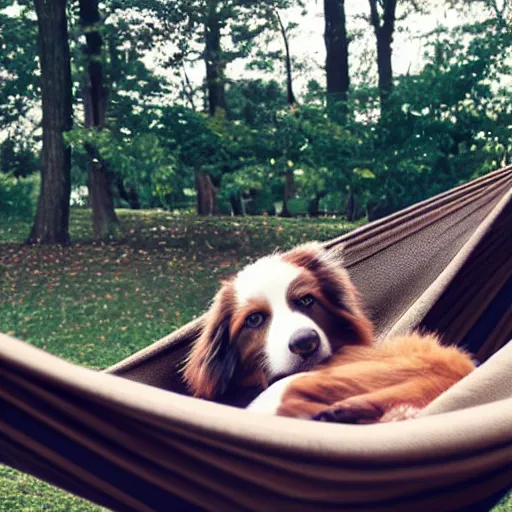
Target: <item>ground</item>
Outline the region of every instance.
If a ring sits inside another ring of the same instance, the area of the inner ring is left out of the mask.
[[[6,332],[75,363],[93,368],[104,368],[126,357],[188,322],[205,310],[221,279],[253,259],[277,248],[285,249],[304,241],[330,239],[356,227],[341,219],[281,219],[261,217],[231,218],[227,217],[205,218],[154,211],[118,211],[122,228],[118,239],[107,245],[91,243],[90,214],[87,210],[72,210],[71,236],[74,241],[68,248],[20,246],[29,229],[29,223],[0,220],[0,332]],[[5,467],[0,467],[0,512],[90,512],[102,509],[33,478]],[[511,496],[493,512],[512,512]]]

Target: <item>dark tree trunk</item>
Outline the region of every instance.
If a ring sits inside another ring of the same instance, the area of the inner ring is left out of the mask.
[[[295,188],[294,175],[292,170],[288,170],[285,175],[285,180],[283,198],[283,205],[280,217],[291,217],[291,214],[289,210],[288,203],[289,199],[292,198],[295,193]]]
[[[225,75],[224,77],[225,63],[222,55],[221,40],[221,32],[222,24],[217,11],[219,0],[207,0],[207,13],[204,28],[204,38],[205,43],[204,58],[206,69],[206,88],[208,105],[208,109],[210,116],[214,116],[219,109],[226,110],[225,89]],[[196,174],[197,210],[198,215],[213,215],[215,212],[215,204],[216,192],[212,181],[212,177],[206,172],[198,170]]]
[[[388,33],[381,34],[377,40],[377,55],[379,79],[379,90],[381,107],[382,113],[387,114],[390,110],[389,99],[392,89],[392,81],[393,77],[392,70],[392,50],[391,46],[392,40],[392,35]]]
[[[116,183],[119,195],[120,199],[121,198],[129,204],[131,209],[137,210],[141,207],[139,198],[137,193],[134,187],[130,186],[127,191],[125,186],[121,177],[116,175]]]
[[[111,191],[111,186],[108,174],[104,163],[93,161],[90,165],[90,169],[88,179],[88,183],[90,202],[93,214],[93,230],[95,238],[100,239],[105,239],[114,233],[118,225],[117,216],[115,220],[111,218],[111,214],[114,210],[113,197]],[[107,188],[109,193],[104,193]],[[96,165],[98,169],[95,169]]]
[[[296,103],[296,99],[293,92],[292,68],[291,61],[291,56],[288,39],[285,28],[283,24],[278,11],[276,9],[275,15],[279,25],[285,48],[286,81],[287,85],[287,103],[291,111]],[[291,217],[288,205],[289,198],[292,198],[295,193],[295,186],[293,170],[287,169],[285,173],[285,179],[283,195],[283,204],[280,216],[283,217]]]
[[[293,92],[292,69],[291,56],[289,46],[288,37],[286,33],[286,30],[279,15],[278,10],[275,13],[279,25],[285,48],[285,59],[286,73],[287,95],[287,102],[290,106],[296,104],[296,99]]]
[[[230,193],[230,198],[231,207],[233,215],[237,216],[241,216],[245,214],[242,199],[239,193],[235,194],[236,193],[232,193],[231,195]]]
[[[393,77],[392,68],[392,44],[395,25],[395,16],[397,0],[369,0],[371,12],[371,22],[375,32],[377,44],[377,59],[379,79],[379,91],[382,116],[387,117],[391,112],[390,97],[392,90],[392,81]],[[378,10],[378,5],[382,5],[382,15]]]
[[[347,206],[347,220],[351,222],[355,220],[356,216],[356,208],[355,197],[352,189],[350,189],[348,197]]]
[[[314,217],[318,216],[319,208],[319,203],[320,199],[316,195],[314,198],[310,200],[308,207],[308,213],[313,217]]]
[[[215,207],[216,191],[209,174],[200,170],[196,172],[196,180],[197,202],[197,213],[203,216],[215,214]]]
[[[327,193],[326,191],[322,191],[316,193],[314,198],[309,202],[308,208],[308,212],[310,215],[315,217],[319,215],[319,205],[320,201]]]
[[[221,40],[221,22],[216,11],[217,9],[218,0],[208,0],[207,4],[208,13],[205,25],[205,51],[204,56],[206,68],[206,80],[207,84],[209,112],[211,116],[215,115],[218,108],[226,109],[225,92],[225,82],[224,71],[225,65],[222,57]]]
[[[34,0],[39,30],[39,47],[41,74],[43,142],[41,160],[41,186],[36,215],[27,243],[50,244],[54,243],[65,244],[69,243],[69,215],[71,151],[64,141],[63,134],[72,128],[72,88],[66,12],[66,0]]]
[[[347,100],[350,83],[349,74],[349,56],[348,52],[349,44],[349,39],[347,35],[345,9],[345,0],[324,0],[324,7],[325,27],[324,38],[326,50],[326,70],[327,92],[327,103],[329,116],[334,120],[343,123],[346,121],[347,111]]]
[[[107,91],[104,85],[101,54],[103,41],[98,28],[100,20],[98,5],[98,0],[79,0],[80,20],[86,39],[85,52],[88,60],[87,69],[87,80],[84,93],[85,126],[92,129],[101,130],[105,122]],[[116,232],[119,222],[115,212],[111,186],[107,165],[92,146],[88,146],[87,151],[91,158],[88,183],[93,215],[94,238],[101,239],[107,238]]]

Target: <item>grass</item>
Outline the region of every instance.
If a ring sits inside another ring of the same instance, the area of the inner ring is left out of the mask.
[[[310,221],[267,218],[243,218],[234,220],[221,217],[200,219],[190,215],[180,216],[154,211],[119,211],[122,229],[119,239],[109,244],[94,244],[91,240],[89,212],[79,210],[73,212],[71,223],[72,240],[81,240],[68,247],[28,247],[19,245],[28,231],[28,226],[9,224],[0,233],[0,289],[0,329],[72,362],[94,368],[106,367],[129,355],[188,322],[204,310],[218,286],[219,280],[253,258],[276,248],[285,248],[313,238],[328,239],[354,227],[340,220],[318,220]]]
[[[281,219],[261,217],[241,218],[217,217],[200,219],[191,215],[179,215],[155,211],[118,211],[122,226],[119,238],[108,244],[96,244],[92,242],[90,214],[87,210],[73,210],[70,229],[74,243],[67,247],[29,247],[20,245],[30,229],[29,222],[0,220],[0,332],[6,332],[67,360],[92,368],[104,368],[124,358],[190,321],[205,310],[221,279],[249,261],[277,248],[285,249],[307,240],[323,240],[335,237],[355,227],[340,219]],[[59,511],[90,512],[102,509],[33,478],[6,467],[0,467],[0,512],[21,512]],[[512,512],[511,494],[494,512]]]

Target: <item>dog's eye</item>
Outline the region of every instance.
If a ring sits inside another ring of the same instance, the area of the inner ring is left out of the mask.
[[[263,323],[265,319],[265,315],[261,313],[253,313],[247,317],[245,321],[245,325],[250,328],[256,328],[260,327]]]
[[[311,307],[315,302],[315,298],[312,295],[308,294],[300,298],[295,301],[296,305],[300,307],[307,308]]]

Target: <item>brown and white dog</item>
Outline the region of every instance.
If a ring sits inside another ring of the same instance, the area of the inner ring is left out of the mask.
[[[329,421],[360,423],[397,420],[412,417],[436,397],[474,369],[470,355],[455,347],[443,347],[434,335],[414,333],[375,344],[372,324],[362,311],[358,294],[347,273],[335,258],[318,243],[308,243],[285,253],[267,256],[246,267],[233,278],[223,284],[207,314],[205,328],[193,347],[184,367],[184,379],[194,396],[217,401],[228,393],[243,393],[243,389],[265,390],[248,408],[256,412]]]

